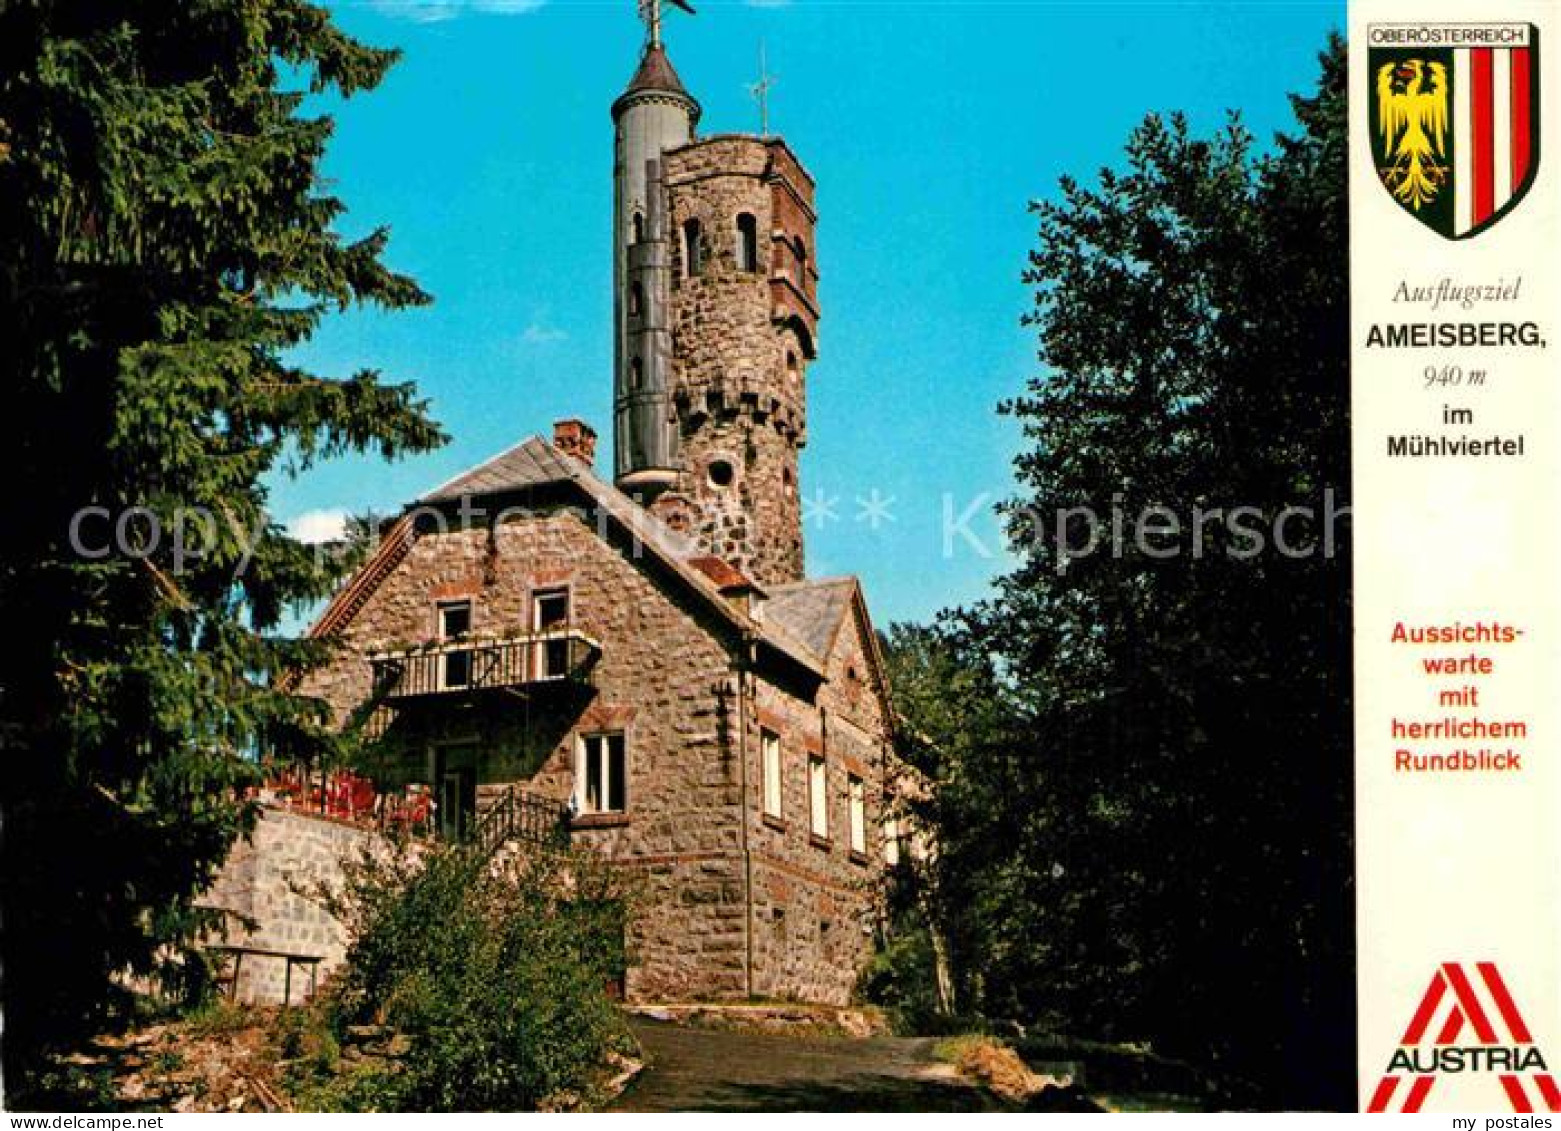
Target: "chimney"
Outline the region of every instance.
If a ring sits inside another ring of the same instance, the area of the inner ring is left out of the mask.
[[[570,418],[555,422],[554,427],[553,444],[560,451],[582,461],[589,466],[594,466],[594,461],[597,433],[582,420]]]

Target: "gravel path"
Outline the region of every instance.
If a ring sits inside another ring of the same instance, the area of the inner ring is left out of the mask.
[[[613,1107],[620,1111],[972,1111],[1003,1110],[1001,1103],[957,1077],[932,1058],[933,1040],[921,1038],[814,1038],[700,1029],[635,1017],[630,1024],[646,1052],[646,1069]]]

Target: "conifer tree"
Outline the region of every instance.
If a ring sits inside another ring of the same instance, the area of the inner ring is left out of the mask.
[[[1348,449],[1345,51],[1336,40],[1325,53],[1316,92],[1293,100],[1299,128],[1261,156],[1238,120],[1205,139],[1180,118],[1151,116],[1131,135],[1124,163],[1089,186],[1068,178],[1057,199],[1034,206],[1040,234],[1027,271],[1042,370],[1005,409],[1024,426],[1015,496],[1005,510],[1020,558],[988,602],[945,618],[933,639],[902,627],[892,638],[901,709],[926,740],[914,754],[942,785],[925,814],[938,826],[937,889],[953,939],[965,1006],[1083,1036],[1140,1042],[1203,1066],[1240,1103],[1353,1107],[1353,1027],[1350,564],[1347,509]],[[1181,532],[1134,542],[1133,529],[1155,507],[1169,508]],[[1103,543],[1087,554],[1088,522],[1079,514],[1058,538],[1058,517],[1093,510]],[[1288,507],[1308,507],[1283,522],[1289,553],[1271,538]],[[1194,546],[1198,510],[1221,512]],[[1268,544],[1256,553],[1242,529],[1263,529]],[[1128,532],[1120,548],[1110,545],[1115,512]]]
[[[260,749],[318,757],[331,742],[320,705],[291,693],[279,674],[318,659],[318,645],[280,634],[284,613],[327,592],[335,578],[267,512],[267,477],[365,449],[391,459],[443,441],[411,385],[388,383],[371,370],[336,377],[300,369],[292,354],[330,312],[363,303],[394,309],[428,301],[415,282],[384,265],[387,231],[348,240],[337,227],[345,206],[323,186],[319,167],[333,124],[308,101],[310,94],[352,95],[378,85],[396,56],[347,37],[323,7],[300,0],[137,0],[133,3],[5,0],[0,6],[0,359],[4,372],[0,440],[12,468],[0,571],[0,740],[4,749],[4,996],[6,1080],[104,1020],[126,975],[154,974],[202,924],[191,904],[254,815],[243,799]]]

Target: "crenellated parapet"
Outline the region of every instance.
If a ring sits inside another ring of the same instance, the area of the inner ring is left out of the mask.
[[[707,551],[762,584],[786,584],[804,575],[798,456],[807,439],[807,367],[817,355],[819,274],[814,239],[817,221],[813,179],[783,139],[740,134],[695,137],[699,104],[685,91],[658,41],[652,39],[628,88],[614,105],[616,169],[615,217],[615,482],[649,504],[667,495],[663,511],[679,520]]]
[[[745,135],[722,135],[700,139],[665,152],[662,163],[671,238],[672,396],[683,469],[679,489],[701,516],[695,531],[709,550],[764,585],[798,580],[804,570],[797,458],[806,441],[806,368],[816,354],[818,270],[812,242],[816,225],[812,180],[782,140]]]

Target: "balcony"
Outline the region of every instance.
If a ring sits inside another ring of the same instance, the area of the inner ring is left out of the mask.
[[[497,638],[461,638],[369,654],[376,686],[383,688],[383,700],[390,703],[428,697],[463,695],[489,690],[526,688],[549,684],[578,683],[584,679],[601,654],[600,642],[575,629],[557,629],[520,636]]]

